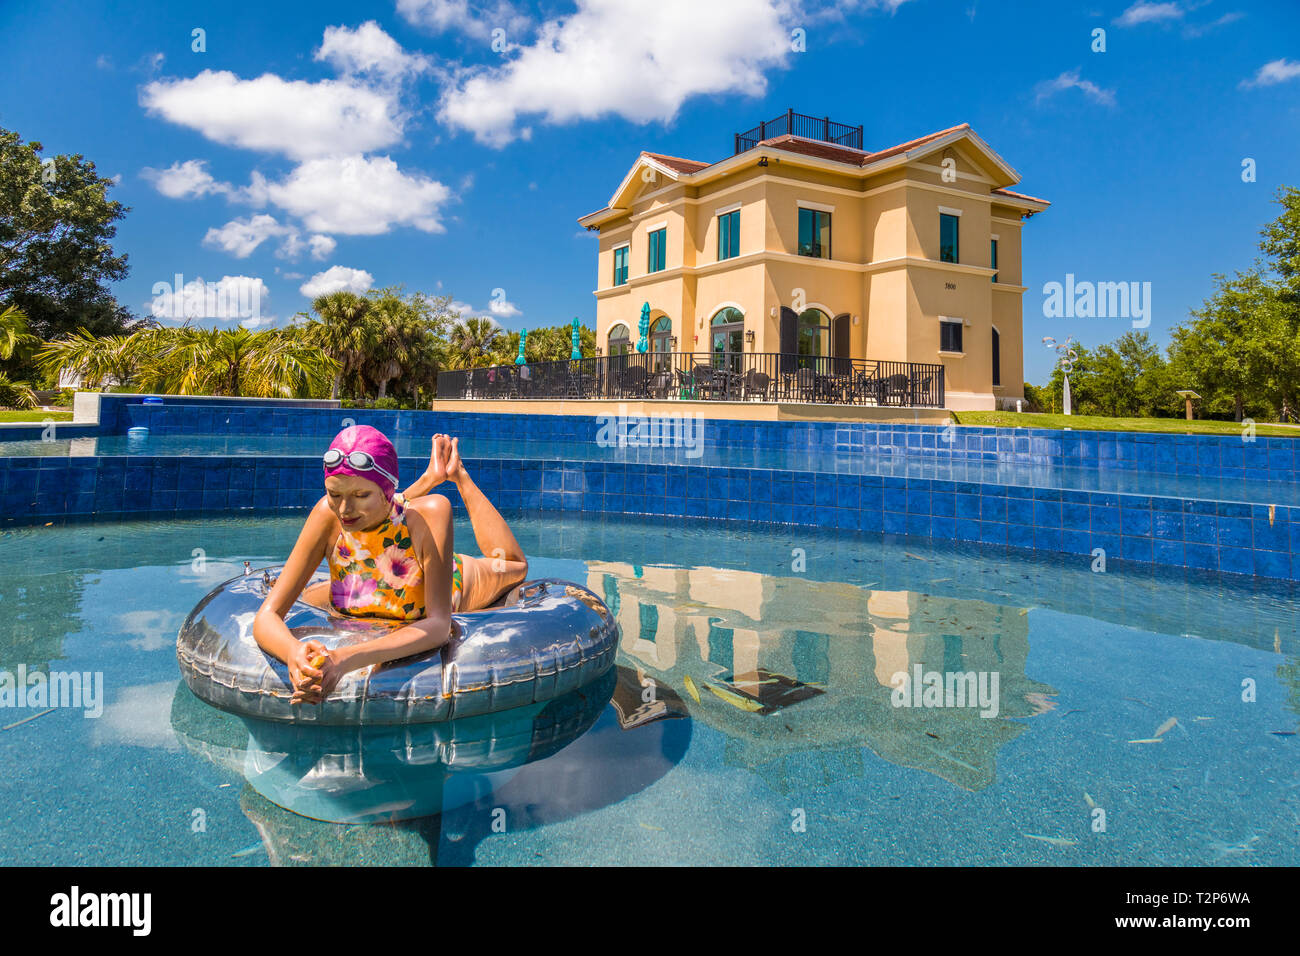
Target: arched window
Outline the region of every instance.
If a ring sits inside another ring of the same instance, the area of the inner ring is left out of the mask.
[[[631,349],[630,331],[628,326],[620,323],[612,327],[608,336],[608,355],[627,355]]]
[[[669,364],[668,354],[672,349],[671,337],[672,329],[671,320],[666,316],[660,316],[651,323],[649,341],[650,349],[652,356],[653,368],[657,371]]]
[[[725,365],[733,371],[739,372],[743,353],[744,315],[740,310],[733,307],[724,307],[715,314],[711,320],[711,351],[714,355],[713,364],[720,366]]]
[[[798,323],[797,353],[801,356],[815,357],[829,355],[830,333],[830,318],[818,308],[810,308],[799,314]],[[801,357],[800,364],[801,368],[805,363]],[[815,366],[816,362],[807,364]]]

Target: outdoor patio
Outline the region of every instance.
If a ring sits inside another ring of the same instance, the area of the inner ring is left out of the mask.
[[[779,353],[691,352],[635,352],[629,354],[446,371],[438,375],[438,399],[576,399],[790,403],[903,408],[942,408],[944,404],[944,368],[939,365]]]

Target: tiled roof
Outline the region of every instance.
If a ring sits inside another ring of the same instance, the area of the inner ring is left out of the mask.
[[[689,173],[697,171],[712,164],[645,151],[643,151],[642,155],[648,156],[678,172]]]
[[[990,191],[994,195],[1004,195],[1013,198],[1027,200],[1039,203],[1050,204],[1050,201],[1040,198],[1002,188],[996,188]]]
[[[956,126],[935,132],[919,138],[882,150],[867,154],[861,164],[868,165],[879,160],[904,152],[933,140],[958,131],[971,129],[969,124],[965,123]]]
[[[967,122],[880,150],[871,152],[786,134],[760,141],[757,145],[862,167],[905,152],[950,134],[972,128]],[[677,172],[688,174],[697,172],[717,164],[643,151],[641,155],[649,157]],[[1049,201],[999,188],[991,191],[1012,198],[1044,203]],[[596,213],[607,211],[609,207],[604,207]]]

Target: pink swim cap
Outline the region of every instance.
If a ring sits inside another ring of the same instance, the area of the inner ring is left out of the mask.
[[[382,432],[368,425],[355,425],[344,429],[331,442],[329,449],[337,449],[343,453],[343,460],[333,467],[326,465],[324,469],[326,476],[339,475],[350,475],[371,481],[380,487],[387,499],[391,500],[396,490],[396,480],[398,473],[398,458],[393,444]],[[353,451],[364,452],[370,456],[379,468],[391,475],[392,479],[374,469],[357,469],[346,458]]]

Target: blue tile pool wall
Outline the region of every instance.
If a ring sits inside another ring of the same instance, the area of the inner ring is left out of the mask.
[[[1300,439],[1260,437],[1248,442],[1236,436],[1093,432],[861,423],[747,422],[706,419],[703,432],[707,448],[783,449],[826,454],[862,453],[888,457],[1005,463],[1147,473],[1194,478],[1300,482]],[[394,438],[426,439],[439,430],[454,434],[488,434],[503,441],[594,442],[600,424],[595,416],[543,415],[232,406],[171,405],[155,406],[113,401],[113,434],[124,434],[127,428],[141,424],[157,434],[290,435],[330,439],[348,418],[375,427]]]
[[[481,488],[502,508],[654,515],[822,527],[972,542],[1078,555],[1087,561],[1098,547],[1112,560],[1300,580],[1300,509],[1163,497],[1147,497],[893,477],[815,474],[781,470],[515,459],[471,459],[466,461]],[[321,467],[310,459],[290,457],[216,457],[107,456],[92,458],[36,457],[0,458],[0,513],[7,524],[36,524],[59,519],[274,510],[309,507],[321,496]],[[426,462],[410,457],[400,462],[403,474],[418,474]],[[454,485],[437,489],[459,504]]]

